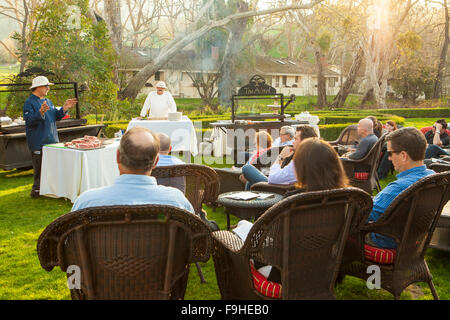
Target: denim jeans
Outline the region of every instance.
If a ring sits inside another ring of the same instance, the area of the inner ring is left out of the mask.
[[[436,158],[440,158],[440,155],[448,155],[448,154],[445,150],[438,146],[433,144],[429,144],[426,150],[425,157],[425,159]]]
[[[245,190],[250,190],[250,187],[254,184],[258,182],[267,182],[268,178],[260,171],[255,167],[253,165],[247,164],[242,167],[242,173],[246,179],[247,181],[245,188]]]

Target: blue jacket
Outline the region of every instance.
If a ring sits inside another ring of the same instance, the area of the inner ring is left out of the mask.
[[[50,99],[41,99],[33,94],[25,101],[23,108],[23,117],[25,121],[26,129],[26,134],[28,145],[31,151],[42,150],[43,145],[55,143],[59,142],[58,134],[56,128],[56,122],[62,119],[66,114],[62,108],[56,109]],[[50,108],[42,117],[39,111],[44,100]]]

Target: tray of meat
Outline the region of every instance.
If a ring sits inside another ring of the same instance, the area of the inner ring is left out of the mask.
[[[85,136],[82,138],[78,138],[64,144],[65,147],[78,150],[91,150],[100,149],[106,147],[102,144],[101,140],[96,137],[92,136]]]

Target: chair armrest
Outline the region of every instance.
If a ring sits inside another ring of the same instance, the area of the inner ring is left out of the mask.
[[[225,230],[219,230],[221,231],[216,231],[212,233],[212,236],[215,241],[219,243],[228,250],[234,253],[238,253],[242,248],[244,244],[244,241],[235,234],[233,232]]]
[[[260,182],[253,184],[250,189],[253,191],[262,191],[275,193],[283,195],[287,192],[292,190],[296,188],[294,184],[285,185],[281,184],[270,184],[267,182]]]

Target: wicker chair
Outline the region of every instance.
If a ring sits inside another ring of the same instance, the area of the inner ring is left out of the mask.
[[[383,146],[385,139],[386,135],[382,135],[378,140],[369,152],[363,158],[358,160],[354,160],[346,158],[341,158],[344,168],[349,179],[351,185],[362,189],[372,195],[372,191],[378,187],[376,170],[380,161],[381,150]]]
[[[371,209],[372,201],[368,194],[358,188],[346,188],[341,189],[306,193],[290,196],[270,208],[256,221],[244,242],[231,231],[213,231],[213,256],[218,284],[223,299],[265,299],[269,298],[255,289],[251,270],[250,259],[278,268],[281,272],[282,299],[330,299],[335,298],[333,290],[348,232],[366,219]]]
[[[230,168],[214,168],[215,171],[219,178],[220,182],[220,187],[219,194],[234,191],[243,191],[245,188],[245,184],[240,181],[239,177],[242,173],[241,169],[237,170],[234,170]]]
[[[172,206],[156,205],[139,205],[134,206],[122,206],[94,207],[65,214],[48,225],[38,239],[37,251],[41,266],[47,271],[51,271],[55,266],[59,266],[63,272],[67,272],[69,266],[79,266],[81,273],[81,288],[71,289],[72,299],[183,299],[186,288],[190,264],[201,261],[205,262],[209,259],[212,242],[210,229],[201,219],[187,211]]]
[[[164,181],[162,185],[171,186],[170,182],[170,178],[176,178],[181,177],[185,179],[185,195],[192,205],[195,211],[200,217],[205,218],[204,212],[202,208],[203,203],[212,207],[217,199],[220,188],[220,184],[219,177],[215,171],[215,170],[207,166],[198,164],[180,164],[169,166],[155,167],[152,171],[151,175],[155,177],[159,181]]]
[[[449,171],[450,171],[450,164],[438,163],[433,163],[428,166],[429,169],[433,170],[438,173]]]
[[[271,184],[267,182],[260,182],[253,184],[250,188],[251,191],[259,191],[275,193],[283,195],[284,194],[295,189],[295,184],[283,185],[285,184]]]
[[[360,139],[358,135],[357,129],[357,125],[350,125],[344,129],[336,140],[332,141],[327,141],[336,149],[334,150],[339,151],[339,147],[342,146],[346,146],[355,145],[356,142],[359,142]]]
[[[435,299],[439,299],[432,281],[432,277],[424,257],[443,207],[449,199],[450,193],[450,171],[431,175],[421,179],[412,185],[397,196],[378,221],[364,224],[357,233],[351,235],[345,250],[340,276],[351,275],[365,280],[368,278],[367,269],[369,265],[378,265],[381,270],[381,287],[392,293],[395,299],[399,299],[401,292],[412,283],[419,282],[427,282]],[[397,244],[392,264],[386,263],[382,264],[368,260],[365,256],[365,236],[372,232],[393,238]]]

